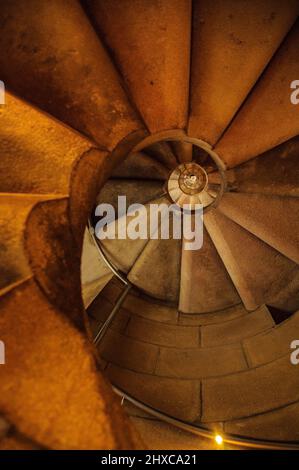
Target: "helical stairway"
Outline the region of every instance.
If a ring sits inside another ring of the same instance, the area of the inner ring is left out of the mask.
[[[299,446],[299,367],[290,363],[290,343],[299,338],[299,106],[291,102],[292,82],[299,79],[299,1],[195,0],[10,0],[1,4],[0,77],[6,87],[5,104],[0,106],[0,248],[0,340],[5,346],[5,364],[0,364],[0,449],[47,448],[52,449],[208,448],[216,431],[233,447],[282,448]],[[203,247],[197,251],[184,250],[187,240],[174,238],[97,240],[95,206],[103,201],[116,207],[118,195],[125,195],[128,203],[145,204],[144,222],[152,203],[203,204]]]

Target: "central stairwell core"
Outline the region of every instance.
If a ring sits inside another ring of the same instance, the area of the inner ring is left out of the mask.
[[[218,205],[226,188],[225,165],[208,143],[196,138],[189,137],[181,130],[169,130],[146,137],[145,139],[134,148],[133,152],[139,152],[146,153],[157,160],[171,171],[167,179],[166,189],[170,200],[179,206],[189,205],[191,210],[194,210],[196,205],[201,204],[205,211]]]
[[[196,163],[192,162],[190,163],[182,163],[171,173],[167,185],[168,193],[172,201],[181,207],[188,205],[191,209],[195,209],[197,204],[204,204],[205,200],[207,204],[213,203],[216,196],[208,191],[208,176],[204,168]]]

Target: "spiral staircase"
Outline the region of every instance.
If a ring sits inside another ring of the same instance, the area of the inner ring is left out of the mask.
[[[193,0],[82,0],[12,0],[1,4],[0,77],[6,85],[5,105],[0,106],[0,184],[1,214],[0,339],[5,346],[5,364],[0,366],[0,449],[51,449],[211,448],[215,432],[222,433],[230,446],[283,447],[299,444],[299,368],[290,363],[290,342],[299,338],[299,202],[299,108],[290,102],[290,82],[299,78],[299,1]],[[96,221],[93,208],[100,201],[116,205],[117,195],[126,195],[130,204],[200,202],[204,207],[204,236],[202,249],[187,252],[184,239],[96,240],[93,231]]]

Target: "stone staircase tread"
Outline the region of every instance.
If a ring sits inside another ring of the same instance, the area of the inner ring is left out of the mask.
[[[141,340],[142,341],[164,346],[177,348],[192,347],[198,347],[200,339],[200,332],[198,327],[173,325],[165,325],[155,321],[149,320],[136,316],[131,316],[130,320],[126,328],[125,333],[127,336]]]
[[[145,209],[140,216],[139,223],[146,226],[146,238],[140,238],[134,239],[127,237],[123,239],[118,237],[118,227],[126,228],[135,218],[135,214],[134,213],[130,216],[125,215],[119,218],[115,226],[115,238],[106,238],[100,241],[101,245],[104,249],[104,251],[110,261],[118,268],[125,273],[128,273],[146,246],[151,233],[156,231],[158,229],[150,223],[150,204],[145,204]],[[169,204],[168,198],[162,197],[151,202],[156,204],[164,203]]]
[[[35,2],[18,3],[17,8],[14,3],[9,2],[2,6],[2,14],[4,21],[0,43],[1,51],[0,66],[3,71],[2,78],[7,87],[52,115],[88,136],[103,147],[113,150],[120,141],[128,135],[144,128],[137,114],[131,105],[123,86],[122,81],[108,53],[79,2],[65,2],[62,14],[61,3],[48,3],[37,9]],[[51,179],[61,177],[54,167]],[[23,32],[29,30],[31,34],[24,35]],[[62,146],[67,144],[61,139]]]
[[[297,6],[295,1],[288,3],[288,9],[281,4],[275,2],[271,3],[271,10],[274,20],[269,21],[269,4],[262,2],[212,2],[205,0],[193,4],[193,26],[191,72],[189,135],[195,135],[213,145],[218,141],[237,113],[249,93],[291,27],[298,12]],[[238,154],[239,148],[253,147],[252,153],[259,154],[255,150],[256,144],[252,140],[253,131],[247,135],[245,126],[238,129],[237,136],[229,148],[232,154]],[[259,133],[259,143],[265,136],[265,131]],[[255,119],[256,127],[261,126],[259,119]],[[224,156],[229,157],[228,149]],[[291,72],[285,76],[294,76]],[[269,103],[271,98],[263,102]]]
[[[89,11],[93,18],[94,23],[111,51],[117,66],[124,78],[130,94],[151,133],[168,129],[185,128],[188,115],[188,104],[191,28],[191,1],[183,2],[179,0],[165,0],[161,3],[152,5],[149,1],[141,3],[129,1],[113,2],[107,0],[99,2],[88,2]]]
[[[184,325],[193,325],[195,326],[213,324],[218,324],[224,322],[229,321],[236,318],[240,318],[250,313],[244,308],[243,304],[237,304],[232,306],[225,309],[213,312],[207,312],[199,314],[189,314],[182,312],[179,313],[179,318],[178,323]]]
[[[253,234],[222,214],[222,206],[225,202],[225,196],[219,206],[219,210],[211,211],[205,219],[205,224],[230,275],[246,307],[251,310],[255,310],[260,305],[266,303],[271,304],[272,299],[284,288],[285,284],[291,283],[296,275],[297,264],[292,261],[261,240]]]
[[[182,420],[191,421],[197,420],[200,416],[201,405],[200,404],[200,382],[196,380],[185,380],[173,378],[167,378],[139,373],[112,365],[109,365],[105,372],[107,376],[112,383],[146,404],[156,408],[163,412]]]
[[[233,344],[211,348],[197,349],[181,349],[160,348],[160,352],[157,360],[157,364],[155,370],[155,374],[160,376],[193,379],[230,374],[246,370],[248,368],[243,351],[240,345]]]
[[[112,173],[112,178],[132,178],[137,179],[139,178],[145,180],[149,179],[160,180],[164,181],[168,178],[169,170],[164,166],[156,160],[152,158],[144,152],[136,152],[128,155],[115,169]]]
[[[290,13],[290,22],[277,44],[279,47],[240,109],[228,127],[215,146],[215,150],[229,167],[233,167],[258,155],[297,135],[299,131],[299,121],[296,107],[290,101],[290,94],[284,91],[290,88],[291,77],[298,75],[299,67],[297,58],[298,52],[299,28],[299,22],[294,20],[298,17],[298,3],[293,2],[292,6],[293,10],[284,9],[284,12]],[[295,22],[288,34],[286,34],[294,21]]]
[[[264,413],[235,421],[228,421],[224,423],[224,432],[240,435],[244,436],[248,438],[273,440],[282,441],[295,441],[299,442],[299,402],[287,406]]]
[[[299,137],[297,136],[281,144],[251,160],[242,164],[227,172],[227,178],[231,180],[237,192],[246,193],[254,193],[270,195],[299,197],[299,171],[297,163],[297,158],[299,150]]]
[[[202,347],[207,347],[215,345],[227,344],[241,341],[245,338],[267,330],[275,325],[273,319],[265,305],[247,315],[222,323],[203,326],[201,328]]]
[[[223,309],[240,301],[240,298],[214,245],[207,231],[203,229],[203,246],[195,251],[182,249],[181,276],[179,310],[188,313],[200,313],[206,310],[213,311]],[[183,249],[185,244],[183,239]],[[195,290],[194,286],[199,286]]]
[[[244,339],[243,344],[250,367],[255,367],[275,360],[291,352],[290,346],[296,335],[296,331],[299,331],[299,312],[296,312],[289,318],[275,327],[269,330],[246,339]]]
[[[285,197],[256,194],[234,193],[226,193],[221,202],[219,209],[222,213],[285,256],[299,265],[299,252],[298,248],[299,244],[299,227],[298,222],[299,218],[294,216],[299,213],[299,199],[292,197]],[[292,230],[286,232],[285,228],[289,223],[292,219]]]
[[[181,247],[181,240],[171,239],[165,239],[149,240],[143,251],[137,259],[128,275],[128,280],[147,294],[158,299],[171,302],[177,302],[179,297],[180,279]],[[151,276],[154,271],[155,275]]]
[[[98,347],[98,350],[101,356],[105,361],[110,362],[121,367],[129,369],[136,372],[142,372],[150,374],[154,373],[159,352],[159,347],[151,344],[135,340],[118,333],[117,331],[109,330]]]
[[[299,376],[297,368],[290,361],[290,353],[283,357],[264,365],[244,371],[220,377],[206,378],[202,380],[203,412],[202,421],[206,422],[218,420],[225,421],[248,417],[252,415],[269,411],[277,408],[282,407],[299,400]]]
[[[7,92],[6,97],[6,106],[1,109],[0,144],[1,153],[0,168],[1,192],[54,194],[69,194],[71,173],[73,168],[80,156],[84,155],[94,148],[94,144],[89,140],[50,116],[35,108],[30,104]],[[6,171],[9,166],[9,173]]]

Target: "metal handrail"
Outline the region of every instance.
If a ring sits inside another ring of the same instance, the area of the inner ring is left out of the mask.
[[[114,392],[141,410],[160,420],[190,433],[209,439],[215,439],[215,432],[212,431],[202,426],[188,423],[182,420],[175,418],[152,407],[135,398],[118,387],[112,384]],[[132,288],[132,284],[119,271],[107,257],[102,248],[95,238],[94,230],[89,219],[88,224],[89,232],[103,260],[111,270],[126,286],[125,290],[121,294],[107,319],[101,327],[93,340],[94,344],[98,345],[103,338],[113,319],[118,311],[130,289]],[[283,450],[299,450],[299,443],[286,442],[282,441],[255,439],[230,434],[220,433],[224,443],[237,446],[242,446],[254,449]]]
[[[103,324],[99,329],[93,340],[93,344],[97,345],[100,343],[117,313],[128,293],[132,286],[128,284],[123,291],[117,301],[109,315]]]
[[[177,418],[175,418],[148,405],[135,398],[118,387],[112,384],[112,387],[116,394],[122,398],[122,401],[126,400],[141,410],[162,421],[198,436],[214,440],[218,433],[199,425],[191,424]],[[224,442],[231,445],[249,447],[247,448],[270,450],[299,450],[299,443],[282,441],[266,440],[242,437],[237,435],[222,433],[221,431],[221,436]]]

